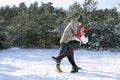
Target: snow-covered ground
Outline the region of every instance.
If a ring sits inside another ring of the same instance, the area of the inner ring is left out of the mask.
[[[77,65],[78,65],[83,69],[76,73],[70,73],[71,69],[71,65],[70,64],[67,60],[67,58],[65,58],[62,60],[61,67],[63,71],[63,73],[56,73],[55,70],[55,65],[54,61],[51,60],[51,56],[55,56],[58,54],[59,50],[60,49],[27,49],[13,48],[9,48],[11,49],[1,50],[0,53],[0,80],[120,80],[120,52],[101,51],[95,51],[79,50],[75,50],[75,58]]]

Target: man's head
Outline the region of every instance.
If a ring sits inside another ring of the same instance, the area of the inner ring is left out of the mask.
[[[78,26],[81,26],[83,22],[83,16],[81,14],[77,20],[78,22]]]

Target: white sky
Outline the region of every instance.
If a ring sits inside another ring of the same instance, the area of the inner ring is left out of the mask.
[[[74,3],[76,1],[80,3],[81,4],[82,4],[84,0],[5,0],[0,0],[0,7],[3,6],[7,5],[11,6],[14,5],[19,6],[19,3],[24,2],[25,2],[28,7],[30,4],[35,2],[36,1],[40,4],[38,5],[40,5],[42,1],[45,3],[52,2],[54,7],[62,7],[64,9],[68,9],[70,5]],[[98,4],[97,8],[99,9],[103,8],[102,9],[106,8],[110,8],[117,7],[117,8],[120,12],[120,7],[116,4],[120,3],[120,0],[97,0]]]

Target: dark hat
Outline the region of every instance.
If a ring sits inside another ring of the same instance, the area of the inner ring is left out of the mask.
[[[81,14],[77,20],[79,22],[83,22],[83,16]]]

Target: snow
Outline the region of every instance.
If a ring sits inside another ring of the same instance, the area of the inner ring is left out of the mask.
[[[59,49],[25,49],[15,48],[11,48],[9,49],[1,50],[0,53],[0,80],[120,80],[120,52],[101,51],[97,51],[79,50],[75,50],[75,60],[78,66],[79,66],[83,69],[76,73],[70,73],[71,69],[71,66],[67,59],[67,58],[62,59],[61,68],[63,71],[63,73],[59,73],[55,72],[55,62],[51,60],[51,56],[55,56],[59,53]]]

